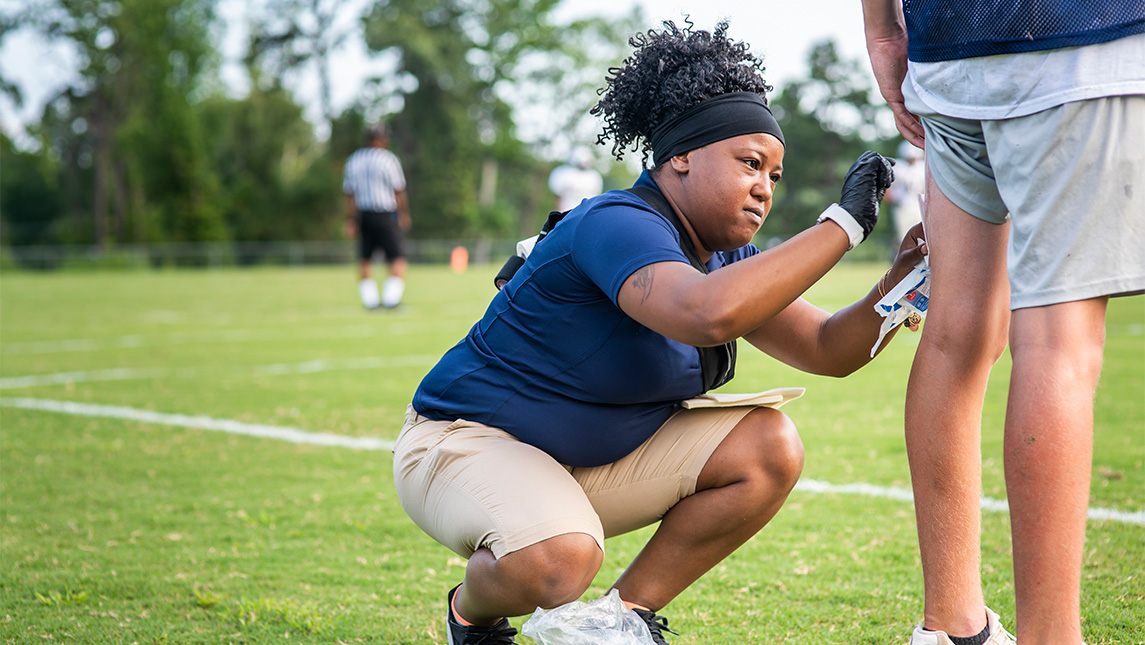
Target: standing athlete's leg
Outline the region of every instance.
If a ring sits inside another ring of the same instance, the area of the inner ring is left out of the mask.
[[[1145,150],[1135,142],[1145,140],[1145,96],[1135,94],[1072,102],[1016,119],[988,123],[984,129],[996,161],[998,186],[1007,203],[1013,204],[1009,256],[1013,312],[1010,339],[1013,366],[1006,420],[1005,465],[1013,544],[1017,632],[1021,643],[1078,645],[1081,641],[1080,581],[1092,460],[1094,395],[1101,368],[1107,295],[1145,290],[1145,216],[1139,197],[1145,175]]]
[[[1014,311],[1010,344],[1013,366],[1006,420],[1005,470],[1012,531],[1018,633],[1024,643],[1076,645],[1081,642],[1079,591],[1091,474],[1094,396],[1101,367],[1107,297]]]
[[[924,627],[958,637],[979,634],[986,622],[980,575],[981,416],[984,395],[990,370],[1005,348],[1009,314],[1005,258],[1008,225],[992,224],[969,215],[946,198],[930,176],[927,183],[928,204],[924,218],[932,280],[928,315],[909,377],[905,411],[905,435],[915,501],[916,517],[925,592]]]
[[[389,267],[389,274],[394,277],[400,278],[404,278],[408,269],[408,261],[403,257],[397,258],[390,262]]]
[[[370,259],[364,259],[359,262],[359,291],[361,302],[365,308],[370,309],[377,307],[380,302],[380,298],[377,284],[370,276]]]
[[[383,232],[382,246],[387,258],[389,270],[389,274],[383,284],[381,303],[388,308],[396,307],[401,301],[404,293],[406,272],[408,267],[408,262],[405,256],[404,243],[404,234],[394,219],[386,219]]]
[[[377,237],[375,224],[366,213],[359,212],[357,223],[357,232],[359,239],[359,261],[358,266],[360,299],[364,307],[368,309],[375,309],[380,303],[380,298],[378,286],[371,276],[371,265],[372,257],[377,247]]]

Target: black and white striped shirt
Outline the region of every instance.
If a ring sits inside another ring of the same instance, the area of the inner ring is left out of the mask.
[[[404,191],[406,187],[404,174],[400,163],[396,156],[387,149],[370,147],[360,149],[353,153],[347,161],[344,168],[343,191],[349,195],[353,195],[357,209],[361,211],[393,212],[397,210],[396,191]]]

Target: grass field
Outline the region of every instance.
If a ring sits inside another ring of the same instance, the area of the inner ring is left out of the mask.
[[[329,268],[3,275],[0,288],[0,635],[5,643],[443,643],[444,595],[462,577],[464,562],[426,537],[405,516],[394,494],[389,449],[420,376],[473,324],[492,294],[492,267],[474,267],[461,276],[439,267],[413,266],[403,310],[367,313],[358,307],[352,267]],[[903,395],[917,336],[902,333],[878,360],[845,381],[798,374],[744,346],[732,392],[802,384],[809,393],[784,409],[800,427],[807,452],[803,483],[772,524],[663,611],[679,632],[672,645],[732,643],[904,643],[922,611],[921,584],[912,507],[898,495],[910,487],[901,428]],[[1105,367],[1099,392],[1091,506],[1114,514],[1090,521],[1083,579],[1083,626],[1089,644],[1145,643],[1145,324],[1145,297],[1111,303]],[[986,510],[983,519],[983,575],[988,602],[1012,626],[1013,606],[1008,520],[1004,511]],[[1004,357],[992,376],[984,421],[984,496],[1004,500],[1000,438],[1009,365]],[[885,267],[844,264],[811,292],[812,301],[834,311],[867,291]],[[588,596],[602,593],[649,537],[647,529],[609,541],[605,564]],[[287,442],[282,428],[361,439],[358,446]]]

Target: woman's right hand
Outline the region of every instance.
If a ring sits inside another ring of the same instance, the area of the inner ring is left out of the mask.
[[[923,224],[919,223],[913,226],[902,239],[897,253],[885,281],[886,288],[892,287],[907,276],[914,268],[928,253]]]
[[[852,165],[844,181],[839,205],[846,210],[863,229],[863,240],[867,238],[877,223],[879,205],[894,179],[894,175],[892,167],[894,162],[872,151],[865,151]]]

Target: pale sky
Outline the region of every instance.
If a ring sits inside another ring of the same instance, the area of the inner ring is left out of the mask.
[[[806,54],[813,43],[832,37],[845,58],[860,58],[869,73],[862,33],[861,0],[566,0],[559,15],[599,14],[614,15],[641,4],[649,21],[649,28],[668,18],[681,25],[687,13],[698,28],[710,30],[719,19],[728,18],[732,38],[749,43],[755,53],[764,56],[768,81],[780,91],[785,81],[806,76]],[[0,99],[0,125],[6,133],[20,139],[23,123],[34,121],[42,111],[44,101],[62,89],[75,76],[76,56],[67,47],[51,46],[23,30],[9,35],[0,51],[0,74],[20,86],[26,103],[19,110],[6,99]],[[245,95],[247,79],[238,61],[245,49],[246,17],[259,0],[220,0],[220,16],[226,25],[220,41],[223,56],[222,77],[231,94]],[[390,69],[386,60],[370,60],[359,38],[336,53],[332,60],[333,101],[336,112],[352,103],[366,78]],[[313,121],[319,113],[316,74],[311,70],[287,81]],[[347,0],[348,7],[366,6],[370,0]],[[8,9],[22,0],[0,0],[0,7]]]

